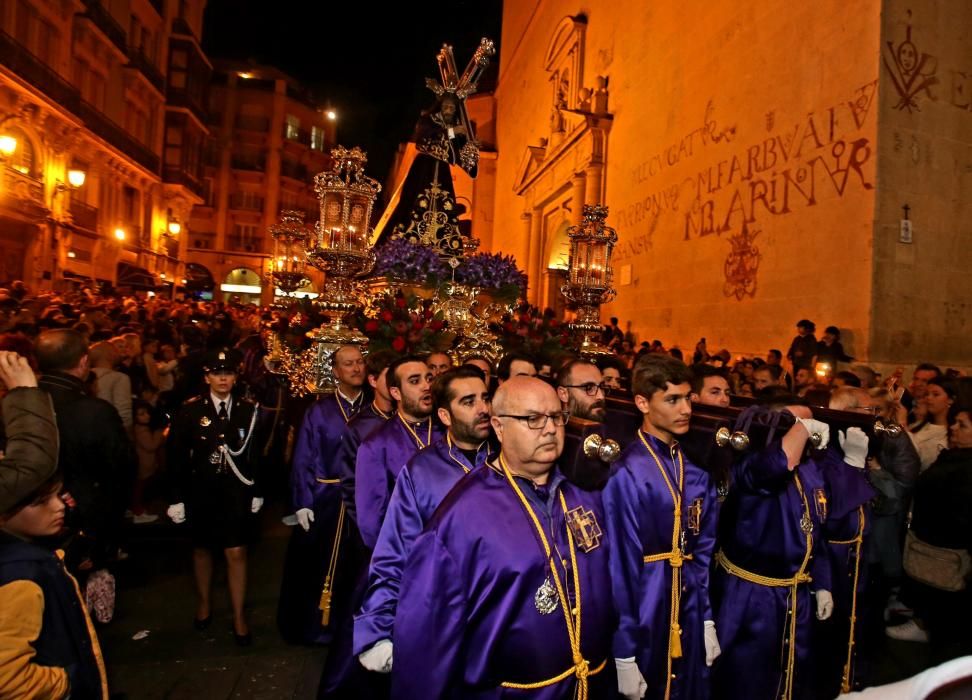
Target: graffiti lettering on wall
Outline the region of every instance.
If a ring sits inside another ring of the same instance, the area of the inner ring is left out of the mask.
[[[666,216],[678,216],[681,240],[690,241],[714,234],[738,233],[728,239],[730,250],[725,262],[725,295],[739,299],[755,294],[757,273],[761,256],[753,241],[760,231],[753,225],[761,217],[786,215],[799,208],[811,207],[826,199],[843,196],[851,188],[873,189],[869,164],[874,154],[872,144],[861,133],[876,96],[877,79],[856,89],[849,97],[787,125],[775,118],[766,120],[768,135],[723,159],[705,166],[675,183],[662,186],[617,211],[619,227],[629,233],[618,242],[615,259],[621,261],[641,254],[650,247],[652,234]],[[726,141],[737,135],[734,128]]]
[[[675,166],[680,162],[693,156],[693,152],[697,144],[701,144],[703,148],[710,144],[717,144],[723,142],[731,142],[736,132],[736,126],[732,125],[721,129],[714,115],[715,108],[711,99],[706,106],[702,125],[690,131],[678,140],[652,156],[635,167],[632,172],[632,179],[639,184],[657,175],[664,170]]]
[[[938,65],[937,59],[927,53],[920,52],[912,40],[912,27],[908,24],[904,40],[896,44],[892,41],[887,41],[883,59],[883,63],[891,78],[891,82],[899,98],[894,108],[901,110],[921,111],[916,98],[923,93],[931,100],[936,100],[930,89],[939,83],[936,73]]]
[[[744,222],[740,233],[729,238],[731,249],[724,263],[724,276],[725,280],[723,294],[727,297],[734,297],[739,301],[745,296],[755,297],[757,282],[757,276],[761,255],[758,248],[753,243],[759,232]]]

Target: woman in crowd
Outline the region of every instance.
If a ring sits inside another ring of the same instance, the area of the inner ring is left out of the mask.
[[[936,460],[939,454],[947,445],[949,410],[955,399],[955,389],[953,383],[949,380],[939,377],[929,381],[926,395],[922,400],[926,411],[924,420],[909,427],[910,434],[921,459],[921,469],[925,470]]]
[[[972,592],[968,586],[972,570],[972,486],[972,407],[956,406],[950,411],[951,422],[947,449],[942,452],[931,466],[920,475],[915,487],[911,526],[905,546],[904,567],[907,574],[906,595],[915,612],[914,618],[903,624],[887,628],[888,637],[901,640],[930,643],[934,663],[972,653],[972,635],[968,632],[972,617]]]

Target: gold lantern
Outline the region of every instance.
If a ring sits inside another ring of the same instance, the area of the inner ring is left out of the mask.
[[[567,235],[570,242],[568,282],[562,286],[561,291],[567,299],[577,305],[577,317],[568,327],[580,337],[580,354],[584,357],[594,357],[612,354],[611,350],[598,343],[602,328],[600,321],[600,305],[614,299],[617,291],[612,287],[613,277],[611,258],[617,239],[616,230],[604,224],[609,208],[601,205],[584,205],[581,225],[568,227]]]
[[[374,253],[369,247],[371,211],[381,187],[377,181],[365,175],[366,154],[358,147],[347,149],[341,146],[332,149],[333,169],[318,174],[313,181],[320,205],[320,218],[311,241],[307,245],[306,256],[311,265],[325,273],[325,284],[318,301],[330,322],[306,334],[314,343],[307,373],[307,389],[316,393],[332,390],[336,386],[331,367],[331,356],[343,345],[353,344],[365,346],[368,339],[346,323],[346,317],[362,307],[358,279],[371,271],[375,261]]]
[[[305,248],[311,233],[304,224],[304,213],[300,211],[283,210],[279,222],[269,227],[269,232],[273,240],[273,256],[270,277],[273,285],[288,297],[310,281],[306,275],[306,265]]]

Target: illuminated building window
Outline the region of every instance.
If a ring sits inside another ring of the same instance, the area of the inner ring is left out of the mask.
[[[316,126],[312,126],[311,133],[311,148],[315,150],[322,151],[324,150],[324,130]]]
[[[293,115],[287,114],[286,121],[285,138],[292,140],[296,140],[299,138],[300,124],[299,118]]]

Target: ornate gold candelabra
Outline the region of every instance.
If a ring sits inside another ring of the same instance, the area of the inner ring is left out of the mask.
[[[274,299],[271,307],[279,311],[285,310],[294,293],[307,283],[305,248],[311,233],[304,224],[304,213],[299,211],[283,210],[279,222],[269,227],[269,232],[273,241],[273,256],[268,280],[273,285]],[[264,336],[268,351],[266,360],[268,368],[274,372],[281,373],[286,360],[286,351],[271,322],[264,325]],[[277,288],[285,295],[278,301],[276,293]]]
[[[593,357],[612,354],[609,349],[600,344],[598,337],[602,330],[600,319],[600,305],[615,299],[616,291],[612,286],[613,276],[611,258],[617,235],[616,230],[604,224],[609,208],[601,205],[584,205],[581,225],[570,227],[567,232],[570,243],[568,282],[560,288],[566,298],[577,305],[577,317],[568,327],[581,338],[579,349],[582,357]]]
[[[318,301],[330,321],[307,334],[314,344],[306,373],[308,391],[319,393],[333,389],[336,385],[332,371],[332,356],[341,346],[351,344],[366,346],[368,338],[346,323],[347,316],[362,307],[357,280],[373,268],[375,257],[368,244],[371,231],[369,225],[373,205],[381,187],[377,181],[365,175],[366,154],[359,148],[347,149],[339,146],[332,150],[333,168],[319,174],[313,179],[320,204],[320,221],[316,224],[313,240],[308,243],[306,253],[307,262],[325,273],[325,284]]]

